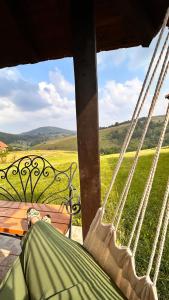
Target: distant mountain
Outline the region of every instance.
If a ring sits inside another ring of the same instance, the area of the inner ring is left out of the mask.
[[[75,131],[73,131],[57,127],[47,126],[45,127],[40,127],[36,129],[34,129],[30,131],[21,133],[21,135],[26,136],[35,136],[39,135],[49,137],[49,136],[53,136],[56,137],[58,135],[62,135],[66,136],[67,135],[71,135],[75,134]]]
[[[19,134],[12,134],[8,133],[0,132],[0,140],[11,146],[14,149],[23,150],[28,149],[65,150],[77,150],[77,139],[75,131],[73,131],[61,128],[48,126],[46,127],[42,127],[26,132]],[[100,128],[99,132],[100,146],[100,153],[118,153],[120,150],[129,126],[131,121],[126,121],[121,123],[116,122],[116,123],[108,127]],[[153,117],[148,130],[143,147],[145,149],[150,148],[154,148],[157,144],[164,120],[164,116],[156,116]],[[139,119],[136,127],[131,141],[128,148],[128,151],[133,151],[137,149],[137,146],[141,137],[146,120],[144,117]],[[163,146],[169,146],[169,126],[168,126]]]
[[[118,153],[120,150],[130,124],[130,121],[126,121],[121,123],[116,123],[108,127],[101,128],[99,131],[100,149],[100,153],[106,153],[104,154],[113,153]],[[57,139],[52,139],[39,144],[34,146],[33,149],[60,150],[77,150],[77,140],[76,135]],[[148,130],[143,147],[143,149],[154,148],[157,144],[164,120],[164,116],[157,116],[153,117]],[[146,120],[144,117],[139,119],[136,127],[131,141],[128,148],[128,151],[132,151],[136,150],[139,142],[141,138]],[[163,146],[169,146],[169,126],[168,126]]]
[[[18,140],[20,140],[21,136],[20,134],[13,134],[2,132],[0,132],[0,140],[6,143],[6,144],[10,144]]]
[[[61,128],[48,126],[46,127],[42,127],[26,132],[24,132],[20,134],[12,134],[8,133],[0,132],[0,140],[1,140],[15,149],[27,149],[37,144],[42,143],[49,140],[54,139],[66,137],[75,134],[75,131],[73,131]]]

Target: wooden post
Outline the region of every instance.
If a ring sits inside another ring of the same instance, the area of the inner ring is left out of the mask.
[[[82,207],[82,215],[83,237],[85,237],[89,229],[91,223],[100,204],[100,171],[99,150],[98,127],[98,97],[97,74],[96,51],[95,26],[94,17],[93,0],[88,0],[80,1],[72,0],[73,35],[74,45],[74,63],[75,83],[76,105],[77,127],[78,149],[78,154],[80,174],[81,201]]]

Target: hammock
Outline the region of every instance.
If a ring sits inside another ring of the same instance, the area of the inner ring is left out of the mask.
[[[118,228],[131,184],[138,160],[140,151],[142,148],[151,119],[165,79],[166,77],[169,65],[169,32],[168,32],[159,55],[158,51],[169,16],[169,7],[168,9],[159,36],[144,82],[131,120],[130,126],[123,144],[119,158],[113,174],[109,189],[107,193],[102,207],[98,209],[84,242],[84,247],[88,250],[103,269],[112,279],[121,290],[126,297],[131,300],[157,300],[158,298],[156,285],[166,237],[169,218],[169,177],[167,184],[154,241],[146,275],[142,277],[137,276],[135,266],[135,256],[148,202],[159,157],[169,119],[169,105],[168,103],[163,127],[160,136],[146,184],[144,190],[136,216],[127,246],[118,246],[116,237]],[[102,221],[104,214],[106,205],[120,168],[126,151],[138,121],[141,112],[158,68],[160,68],[159,76],[156,85],[154,93],[142,135],[134,159],[132,166],[122,192],[111,224],[103,224]],[[152,266],[155,259],[156,263],[153,280],[149,277],[152,270]],[[158,253],[156,257],[156,252],[158,246]],[[169,99],[169,95],[165,97]]]

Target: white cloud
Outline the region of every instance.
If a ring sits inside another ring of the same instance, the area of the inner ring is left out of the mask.
[[[0,130],[15,132],[20,132],[41,126],[49,125],[58,126],[65,128],[75,128],[75,114],[74,91],[74,86],[64,78],[64,77],[57,68],[56,70],[49,72],[49,82],[40,82],[37,84],[24,79],[16,68],[11,69],[7,68],[0,71],[0,103],[1,107],[0,122]]]
[[[151,43],[150,46],[145,48],[141,46],[129,48],[103,52],[98,53],[97,58],[98,62],[98,66],[100,70],[105,70],[110,66],[114,67],[118,67],[125,64],[127,69],[130,71],[135,71],[142,70],[145,72],[151,59],[157,40],[158,36],[156,36]],[[168,32],[167,29],[164,31],[164,35],[160,44],[159,50],[161,50],[163,44]]]
[[[21,74],[20,73],[16,67],[12,68],[6,68],[0,69],[0,79],[6,79],[14,81],[17,81],[22,78]]]
[[[71,129],[76,129],[75,105],[74,96],[74,86],[68,81],[65,78],[57,68],[49,73],[49,80],[41,82],[37,84],[31,82],[23,78],[17,69],[13,68],[14,69],[3,69],[0,73],[0,83],[2,90],[0,87],[0,103],[1,107],[0,120],[0,131],[15,132],[13,133],[21,132],[41,126],[56,126]],[[130,119],[140,91],[142,82],[138,78],[134,78],[123,83],[112,80],[107,81],[99,90],[100,125],[103,126],[109,125],[117,121],[119,122]],[[165,106],[163,97],[162,95],[156,109],[156,114],[163,114]],[[144,109],[144,113],[148,108],[149,100]],[[167,93],[167,86],[165,86],[163,91]]]
[[[58,68],[55,68],[55,69],[49,72],[49,81],[53,84],[60,95],[63,96],[68,95],[66,96],[74,95],[74,85],[70,83],[70,82],[65,79],[63,75]]]
[[[102,126],[109,125],[117,121],[119,122],[122,121],[130,119],[131,117],[132,112],[136,103],[137,99],[141,86],[142,82],[136,78],[134,79],[123,83],[119,83],[113,80],[112,81],[108,81],[102,89],[100,89],[99,94],[100,99],[99,103],[100,111],[100,125]]]
[[[44,98],[40,97],[38,89],[38,85],[32,82],[28,81],[24,79],[16,68],[8,68],[0,70],[0,103],[2,103],[5,96],[7,102],[11,102],[16,108],[16,110],[25,111],[33,111],[38,110],[43,107],[46,107],[48,104]]]

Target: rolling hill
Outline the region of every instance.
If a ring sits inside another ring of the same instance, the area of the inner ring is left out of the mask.
[[[75,134],[75,132],[70,130],[65,129],[56,127],[46,126],[48,127],[42,127],[26,132],[24,132],[20,134],[12,134],[8,133],[0,132],[0,140],[1,140],[15,149],[20,149],[22,150],[27,149],[42,142],[54,139],[61,138]]]
[[[70,130],[54,127],[46,126],[48,127],[42,127],[26,132],[19,134],[12,134],[8,133],[0,132],[0,140],[11,146],[13,149],[22,150],[30,149],[49,150],[58,150],[77,151],[77,143],[76,132]],[[100,153],[104,154],[117,153],[119,152],[128,129],[130,122],[126,121],[121,123],[116,123],[108,127],[100,128],[99,132],[100,146]],[[163,124],[164,116],[156,116],[153,117],[149,127],[143,147],[143,149],[154,148],[157,144],[158,140]],[[139,119],[139,120],[128,148],[128,151],[132,151],[136,150],[138,144],[142,134],[146,119],[143,117]],[[163,146],[169,146],[169,126],[168,126]]]
[[[130,123],[129,121],[119,123],[115,123],[114,125],[100,129],[99,133],[100,145],[100,152],[106,154],[113,153],[117,153],[119,152],[127,131]],[[49,140],[34,146],[33,149],[54,150],[66,150],[77,151],[77,140],[76,135],[72,136],[56,139]],[[157,144],[158,140],[163,124],[164,116],[156,116],[152,118],[143,147],[143,149],[154,148]],[[128,148],[128,151],[132,151],[136,150],[139,141],[141,137],[146,119],[146,118],[142,117],[144,118],[140,118],[137,125],[131,141]],[[166,132],[166,136],[164,141],[163,146],[169,145],[169,125]]]
[[[22,136],[38,136],[40,135],[47,138],[51,137],[70,135],[75,134],[75,131],[73,131],[57,127],[47,126],[43,127],[40,127],[27,132],[21,133]]]
[[[61,138],[49,140],[42,143],[36,145],[32,147],[32,149],[43,150],[61,150],[76,151],[77,149],[77,139],[75,135],[73,136],[72,136]]]

